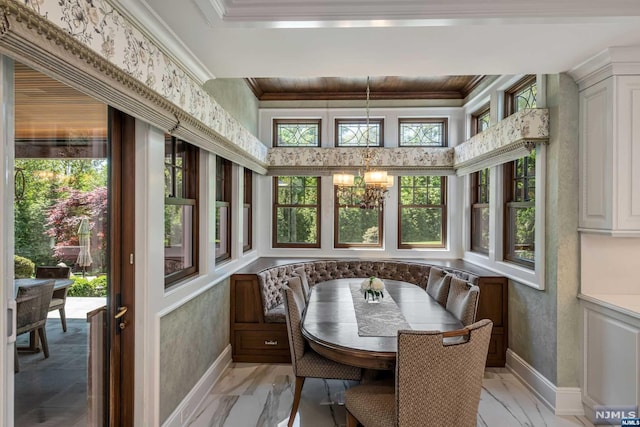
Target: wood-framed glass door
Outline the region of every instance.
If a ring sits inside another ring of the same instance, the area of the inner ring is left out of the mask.
[[[111,188],[110,233],[111,235],[109,253],[112,260],[111,273],[110,299],[108,308],[107,325],[110,352],[109,357],[109,426],[133,426],[134,412],[134,354],[135,332],[134,326],[135,234],[135,119],[113,108],[109,108],[109,122],[110,156],[112,163],[110,180]]]
[[[94,264],[101,264],[100,272],[89,264],[79,271],[76,264],[71,278],[92,274],[103,275],[106,298],[101,325],[97,329],[102,330],[101,341],[94,350],[102,355],[96,359],[102,364],[93,370],[87,369],[88,390],[94,385],[100,409],[83,423],[70,425],[122,426],[133,425],[134,329],[134,195],[135,181],[134,158],[135,119],[102,104],[103,130],[86,131],[93,114],[100,116],[100,108],[92,109],[88,104],[98,102],[48,77],[4,56],[0,56],[3,81],[1,99],[6,112],[0,120],[3,135],[1,152],[5,161],[0,169],[4,178],[0,190],[3,245],[0,249],[3,287],[0,295],[8,314],[0,322],[7,333],[0,355],[3,367],[0,415],[0,425],[24,425],[13,408],[17,403],[15,390],[16,378],[13,353],[16,322],[16,307],[10,263],[22,242],[14,237],[17,229],[15,218],[20,198],[29,196],[30,187],[25,190],[25,185],[36,185],[34,178],[58,180],[56,189],[66,184],[68,179],[82,180],[70,164],[74,162],[94,162],[88,168],[105,168],[104,212],[90,223],[95,236],[100,235],[102,251],[93,257]],[[53,254],[71,264],[79,262],[71,247],[55,245],[57,236],[51,240]],[[46,166],[41,170],[21,170],[18,175],[19,163],[32,160]],[[55,177],[56,169],[51,164],[59,161],[67,163],[66,178]],[[36,115],[38,125],[28,124],[30,119],[19,116],[25,112]],[[62,389],[60,398],[77,402],[82,396],[65,395]],[[61,339],[69,337],[72,331],[60,331]],[[63,351],[50,345],[49,350],[60,355]],[[51,217],[51,205],[41,208]],[[38,263],[60,262],[54,257]],[[70,210],[86,208],[86,201]],[[73,117],[68,113],[74,109],[80,112]],[[74,91],[78,93],[70,98],[64,96]],[[76,325],[87,320],[75,318]],[[48,319],[46,324],[59,322],[55,319]],[[71,190],[74,198],[79,190]],[[45,133],[47,122],[51,129]],[[48,105],[48,111],[40,110]],[[84,133],[78,131],[84,125]],[[88,404],[91,397],[88,391]]]

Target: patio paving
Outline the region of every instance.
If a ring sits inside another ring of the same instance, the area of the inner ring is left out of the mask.
[[[45,360],[42,352],[31,354],[19,353],[20,371],[15,374],[15,427],[39,426],[54,427],[78,427],[87,425],[87,365],[88,343],[88,324],[86,320],[86,313],[105,304],[106,298],[94,298],[68,297],[66,304],[67,332],[63,334],[57,310],[49,313],[46,327],[50,353],[50,357]],[[28,344],[28,334],[22,334],[16,342],[21,346]]]

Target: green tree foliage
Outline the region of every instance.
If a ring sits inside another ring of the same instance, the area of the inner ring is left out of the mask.
[[[83,159],[65,160],[53,160],[17,159],[15,165],[18,172],[18,180],[24,179],[24,192],[15,202],[15,252],[32,260],[38,265],[52,265],[58,262],[51,248],[55,245],[61,243],[53,239],[48,221],[51,208],[61,199],[67,197],[70,191],[87,192],[106,185],[108,168],[105,160],[87,160]],[[77,227],[73,231],[77,232]]]
[[[318,177],[280,176],[278,180],[276,199],[276,234],[278,243],[307,244],[315,244],[318,240],[317,230],[319,197],[318,190]]]
[[[443,178],[438,176],[401,176],[400,181],[400,199],[401,243],[405,244],[428,245],[439,245],[443,243],[443,213],[444,209]]]
[[[376,209],[362,209],[359,207],[340,207],[338,210],[338,242],[342,244],[379,244],[378,218],[380,212]]]

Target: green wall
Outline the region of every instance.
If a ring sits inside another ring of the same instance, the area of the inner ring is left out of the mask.
[[[250,132],[254,135],[258,135],[258,100],[253,93],[244,79],[213,79],[208,81],[204,84],[204,88],[222,107],[245,127]]]
[[[509,292],[509,348],[558,387],[579,387],[579,309],[577,297],[579,282],[579,245],[577,228],[578,218],[578,89],[572,78],[565,74],[547,75],[547,106],[550,111],[550,140],[547,147],[546,180],[546,252],[545,291],[540,291],[511,281]]]
[[[230,342],[229,305],[230,301],[229,280],[227,279],[192,299],[175,310],[162,317],[160,324],[160,418],[163,423],[203,376]]]

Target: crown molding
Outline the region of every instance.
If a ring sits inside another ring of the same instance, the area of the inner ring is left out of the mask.
[[[582,90],[592,85],[613,75],[640,75],[640,46],[623,46],[619,47],[611,47],[604,50],[571,69],[569,73],[579,85],[579,89]]]
[[[215,79],[214,75],[175,33],[159,16],[145,0],[106,0],[124,16],[140,31],[168,56],[175,62],[193,79],[202,86],[208,80]]]
[[[640,4],[623,0],[610,0],[605,3],[594,0],[567,0],[551,2],[545,2],[526,0],[514,0],[507,2],[496,0],[465,0],[454,2],[447,0],[436,0],[428,2],[421,0],[405,0],[401,2],[390,2],[386,0],[345,0],[341,1],[329,0],[288,1],[278,0],[245,1],[231,0],[195,0],[210,23],[222,20],[228,22],[288,22],[295,21],[306,22],[321,21],[325,22],[370,21],[372,25],[376,25],[375,21],[430,21],[444,19],[536,18],[563,17],[567,18],[590,17],[635,16],[640,15]]]

